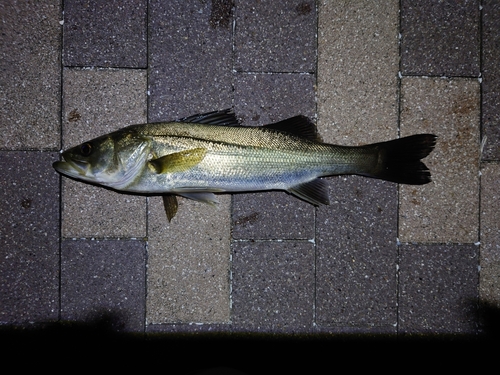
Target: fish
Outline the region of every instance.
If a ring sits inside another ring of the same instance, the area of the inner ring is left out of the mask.
[[[323,143],[315,125],[307,116],[299,115],[277,122],[262,126],[241,126],[232,108],[185,117],[175,121],[132,125],[85,142],[61,153],[61,160],[53,163],[55,170],[67,177],[118,191],[136,194],[162,195],[168,222],[174,218],[178,210],[177,195],[213,205],[218,202],[216,194],[276,190],[285,191],[315,206],[329,205],[327,184],[323,177],[338,175],[359,175],[403,184],[422,185],[431,182],[431,173],[422,160],[435,148],[437,136],[433,134],[417,134],[382,142],[358,146],[348,146]]]

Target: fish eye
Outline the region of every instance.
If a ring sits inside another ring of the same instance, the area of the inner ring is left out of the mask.
[[[83,145],[82,143],[80,150],[82,155],[85,156],[89,156],[92,152],[92,145],[89,143],[84,143]]]

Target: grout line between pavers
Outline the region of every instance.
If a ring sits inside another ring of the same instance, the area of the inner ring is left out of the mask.
[[[400,235],[399,231],[400,207],[401,185],[397,183],[396,194],[396,201],[397,205],[396,210],[396,259],[395,280],[396,288],[395,292],[396,314],[396,325],[395,327],[396,335],[400,335],[400,328],[399,326],[400,318],[400,264],[401,256],[400,252],[401,248],[401,242],[399,241]],[[398,25],[398,66],[397,89],[397,137],[401,138],[401,119],[402,103],[401,105],[402,81],[403,76],[402,69],[402,32],[401,28],[402,20],[402,0],[399,0]]]
[[[143,331],[144,335],[147,331],[148,304],[147,302],[148,292],[148,274],[149,252],[149,220],[150,202],[150,198],[148,195],[146,198],[145,210],[146,208],[145,227],[146,234],[145,243],[144,270],[144,286]],[[146,122],[149,123],[150,94],[149,80],[150,76],[150,53],[149,49],[150,35],[150,2],[147,0],[146,5],[146,66],[145,70],[146,74]]]
[[[59,38],[59,51],[58,51],[60,60],[59,75],[60,79],[59,106],[59,143],[58,152],[62,152],[63,140],[63,98],[64,76],[64,63],[63,58],[64,44],[64,1],[60,1],[60,5],[59,24],[60,29]],[[62,315],[62,254],[63,232],[62,227],[63,205],[63,187],[62,176],[58,174],[59,197],[58,228],[58,297],[58,321],[61,321]]]

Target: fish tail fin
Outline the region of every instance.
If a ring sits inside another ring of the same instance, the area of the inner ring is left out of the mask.
[[[431,174],[429,170],[421,160],[427,156],[434,148],[436,143],[436,136],[432,134],[418,134],[385,142],[377,143],[370,145],[378,150],[378,161],[377,166],[372,173],[366,174],[367,176],[403,184],[420,185],[431,182]]]

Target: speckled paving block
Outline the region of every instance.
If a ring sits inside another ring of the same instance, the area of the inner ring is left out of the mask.
[[[179,198],[178,214],[168,224],[161,197],[149,197],[148,236],[147,320],[148,324],[177,323],[228,323],[230,318],[229,282],[230,240],[230,195],[219,195],[219,204],[215,207],[200,202]]]
[[[63,148],[71,147],[91,139],[116,130],[128,125],[147,122],[146,113],[147,92],[146,88],[147,76],[146,70],[114,69],[74,69],[66,68],[63,72]]]
[[[146,248],[144,241],[126,240],[107,240],[103,241],[87,240],[63,240],[61,248],[61,320],[88,321],[105,318],[111,322],[113,330],[122,330],[139,332],[144,330],[145,298]]]
[[[401,33],[402,37],[401,46],[402,73],[410,75],[478,76],[480,59],[479,54],[480,41],[479,28],[480,11],[479,6],[479,1],[472,1],[462,0],[450,2],[438,2],[430,0],[416,2],[409,0],[403,0],[401,4]]]
[[[239,71],[294,72],[314,72],[316,68],[316,46],[317,18],[315,1],[308,0],[264,1],[256,0],[249,1],[236,1],[235,24],[235,68]]]
[[[316,322],[319,327],[365,327],[366,329],[376,327],[393,327],[396,323],[396,297],[397,227],[397,185],[388,182],[353,176],[328,179],[331,205],[318,208],[316,229],[317,233],[316,242],[317,249],[316,272]]]
[[[263,239],[314,239],[314,225],[315,219],[314,210],[314,206],[284,192],[265,192],[261,193],[242,194],[233,195],[232,236],[235,239],[250,239],[254,240]]]
[[[58,149],[60,142],[60,52],[61,28],[59,24],[61,12],[59,1],[41,3],[8,1],[0,3],[0,13],[2,15],[0,47],[0,124],[2,131],[0,138],[0,149],[10,150],[43,149]]]
[[[482,97],[482,135],[486,140],[482,156],[482,160],[500,160],[500,54],[500,2],[493,0],[486,0],[482,2],[483,8],[483,12],[482,19],[483,23],[482,32]]]
[[[64,5],[64,38],[63,61],[65,66],[119,67],[142,68],[147,67],[147,0],[128,0],[114,1],[84,0],[65,0]]]
[[[232,35],[230,22],[215,22],[210,1],[199,1],[173,0],[168,2],[162,1],[151,1],[149,7],[149,90],[150,94],[149,122],[172,120],[198,113],[232,107]]]
[[[313,322],[314,286],[314,244],[307,242],[286,241],[282,242],[234,242],[232,246],[232,323],[237,327],[241,327],[245,330],[252,331],[298,332],[312,329]]]
[[[401,242],[438,242],[473,243],[478,241],[479,191],[479,162],[480,156],[479,127],[479,106],[480,102],[479,85],[477,79],[452,79],[405,77],[402,81],[401,135],[406,136],[417,133],[433,133],[438,136],[436,148],[424,161],[431,171],[433,182],[422,186],[401,185],[400,191],[399,234]]]
[[[500,307],[500,209],[500,165],[496,163],[486,163],[481,169],[481,230],[480,234],[481,250],[480,295],[481,301],[490,303]]]
[[[59,158],[57,154],[52,152],[38,152],[2,151],[0,155],[0,168],[3,172],[2,187],[0,194],[0,225],[1,229],[0,244],[0,324],[10,324],[58,320],[59,293],[59,178],[50,165]]]
[[[461,245],[455,244],[448,245],[404,245],[400,247],[399,280],[399,333],[477,333],[478,318],[477,313],[478,287],[479,280],[478,269],[479,246],[471,244]]]
[[[385,1],[346,2],[332,1],[320,1],[319,6],[318,47],[318,125],[324,140],[330,143],[353,145],[388,140],[397,136],[398,109],[398,71],[399,67],[398,38],[398,0]]]
[[[309,117],[314,120],[315,114],[315,85],[316,83],[315,76],[311,74],[279,74],[237,73],[235,80],[235,102],[234,106],[236,115],[243,125],[248,126],[260,126],[279,121],[298,115],[304,115]]]
[[[314,118],[315,107],[314,76],[309,74],[252,74],[238,73],[236,77],[235,90],[235,111],[242,124],[246,126],[263,125],[282,120],[300,114]],[[310,239],[314,237],[314,210],[313,206],[283,192],[252,194],[233,194],[233,238],[260,239]]]
[[[142,70],[118,70],[114,69],[98,70],[65,69],[63,89],[64,94],[63,113],[63,146],[67,148],[101,135],[117,130],[127,125],[146,122],[146,72]],[[62,231],[63,237],[77,238],[86,237],[144,237],[146,233],[146,198],[139,196],[121,194],[98,187],[89,185],[63,177],[63,194]]]

